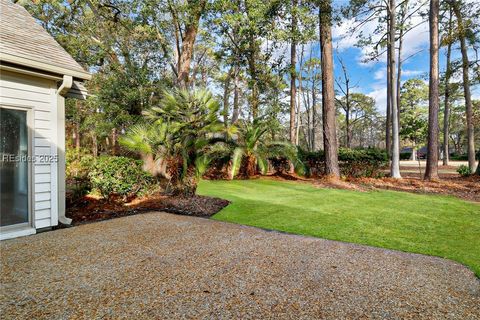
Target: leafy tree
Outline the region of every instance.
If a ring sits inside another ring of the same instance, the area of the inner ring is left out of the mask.
[[[344,113],[344,128],[345,130],[344,139],[346,147],[350,149],[353,139],[354,131],[360,132],[362,123],[365,120],[377,116],[377,113],[375,107],[375,100],[367,95],[360,93],[349,93],[349,96],[344,96],[337,100],[337,104]]]
[[[478,15],[478,11],[473,10],[462,1],[460,0],[449,0],[448,2],[457,20],[458,35],[462,56],[462,70],[464,94],[466,111],[467,129],[467,152],[470,171],[473,172],[475,168],[475,145],[474,136],[473,113],[473,108],[471,94],[471,84],[469,72],[470,64],[467,50],[467,41],[474,42],[478,42],[478,40],[475,36],[474,28],[469,24],[468,17],[466,22],[463,16],[470,17],[466,12],[468,11]]]
[[[428,99],[428,87],[422,79],[409,79],[402,85],[401,90],[400,110],[401,114],[401,127],[400,134],[401,138],[412,143],[412,156],[413,160],[416,160],[416,147],[426,139],[428,122],[426,103]]]
[[[262,102],[262,93],[267,93],[280,76],[272,71],[279,65],[272,57],[278,46],[275,36],[275,20],[282,4],[278,1],[242,0],[235,1],[221,0],[215,0],[212,5],[216,9],[211,17],[212,25],[219,36],[227,39],[222,44],[222,53],[227,57],[227,62],[235,67],[243,68],[247,77],[246,81],[249,92],[248,101],[250,118],[253,119],[260,115]],[[236,69],[234,74],[239,74]]]

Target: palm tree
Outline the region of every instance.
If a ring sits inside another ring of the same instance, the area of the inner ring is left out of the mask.
[[[165,92],[163,98],[158,107],[154,107],[145,113],[147,122],[136,126],[129,130],[125,136],[121,138],[120,143],[130,149],[152,157],[151,160],[158,165],[160,161],[165,161],[167,169],[166,178],[170,180],[169,191],[174,194],[188,196],[194,196],[200,178],[211,162],[214,149],[212,146],[220,142],[215,138],[215,134],[223,135],[225,129],[223,125],[218,119],[220,105],[213,97],[210,92],[203,90],[190,91],[184,90],[176,90],[172,92]]]
[[[265,121],[260,118],[257,118],[251,123],[245,121],[239,124],[237,138],[233,141],[235,145],[231,159],[231,177],[239,176],[243,178],[248,178],[257,174],[257,167],[263,175],[268,171],[268,159],[275,157],[283,157],[289,160],[294,166],[298,173],[302,173],[303,166],[297,155],[297,148],[292,144],[285,141],[267,141],[265,135],[268,131],[270,127],[269,121]]]

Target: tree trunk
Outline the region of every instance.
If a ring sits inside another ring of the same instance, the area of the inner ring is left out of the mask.
[[[239,116],[240,112],[239,103],[239,69],[237,65],[235,66],[234,81],[234,92],[233,105],[233,109],[231,123],[234,124],[238,121]]]
[[[386,111],[385,134],[385,147],[390,160],[391,160],[391,119],[391,88],[390,81],[391,77],[390,58],[391,54],[389,46],[387,49],[387,106]],[[391,23],[387,22],[387,29],[390,29],[390,24]],[[387,35],[387,39],[389,39],[389,35]]]
[[[171,194],[175,196],[192,197],[195,195],[198,184],[198,179],[196,175],[196,169],[192,166],[188,168],[184,178],[174,181],[170,187]]]
[[[350,118],[350,108],[349,103],[348,92],[347,95],[346,100],[347,98],[346,104],[347,108],[346,109],[346,147],[349,148],[351,147],[351,137]],[[348,91],[348,86],[347,88],[347,93]]]
[[[257,118],[258,114],[259,104],[259,93],[258,84],[256,80],[254,80],[253,87],[252,87],[251,106],[251,111],[252,119],[253,119]]]
[[[251,90],[250,103],[250,112],[254,120],[258,114],[259,98],[258,83],[255,56],[256,58],[256,49],[255,40],[252,35],[249,44],[249,56],[248,60],[250,77],[250,86]]]
[[[189,75],[191,60],[193,53],[194,44],[196,36],[198,29],[198,25],[193,25],[195,26],[190,26],[186,29],[184,41],[182,43],[182,47],[181,54],[179,60],[180,64],[179,65],[178,77],[177,82],[181,87],[186,88],[189,83]]]
[[[473,119],[473,109],[472,105],[471,96],[469,74],[469,61],[466,42],[465,35],[465,28],[462,15],[460,11],[459,2],[457,1],[452,1],[451,5],[457,19],[462,57],[463,86],[464,90],[464,94],[466,109],[467,131],[467,144],[468,162],[471,172],[474,172],[476,164],[475,157],[474,132]]]
[[[112,130],[112,155],[116,156],[118,153],[118,139],[117,130],[118,129],[114,128]]]
[[[299,145],[299,134],[301,123],[301,105],[302,105],[301,101],[303,93],[303,82],[302,74],[300,73],[298,78],[299,82],[298,98],[297,103],[296,116],[295,139],[294,143],[295,145]],[[304,46],[303,44],[301,48],[300,63],[300,70],[304,69],[303,68]]]
[[[223,115],[224,125],[226,129],[228,126],[229,105],[230,87],[230,81],[232,69],[226,76],[224,84],[223,104]]]
[[[77,154],[79,157],[81,146],[80,128],[80,123],[81,122],[77,121],[74,126],[75,130],[74,134],[75,134],[74,140],[75,138],[75,145]]]
[[[398,126],[400,129],[400,103],[401,95],[400,91],[401,87],[401,82],[402,64],[401,55],[403,44],[403,25],[401,32],[400,30],[399,41],[397,60],[397,67],[396,88],[396,98],[397,114],[397,118]]]
[[[317,150],[316,137],[317,114],[316,109],[317,98],[316,97],[315,82],[316,84],[315,77],[312,82],[312,131],[312,151],[316,151]]]
[[[238,177],[242,179],[248,179],[253,176],[257,173],[257,165],[255,156],[251,154],[247,153],[242,158],[240,168],[238,173],[237,176]]]
[[[74,129],[74,135],[75,145],[78,158],[79,157],[81,145],[80,130],[80,124],[81,120],[79,119],[78,118],[76,122],[75,120]],[[76,100],[75,105],[77,110],[78,116],[80,113],[80,101],[78,100]]]
[[[200,18],[205,9],[206,0],[199,0],[195,1],[190,1],[188,5],[191,15],[188,20],[190,22],[186,25],[184,34],[182,40],[182,46],[181,51],[178,62],[178,70],[177,83],[180,87],[185,88],[189,85],[189,76],[191,60],[193,55],[194,47],[195,42],[198,30]]]
[[[94,157],[97,157],[98,155],[98,147],[97,136],[94,134],[92,134],[92,153]]]
[[[402,4],[403,8],[401,14],[401,25],[399,37],[398,55],[397,62],[398,66],[396,82],[396,94],[397,114],[398,126],[400,129],[400,108],[401,90],[400,92],[401,86],[402,60],[401,55],[402,55],[403,43],[404,32],[408,11],[408,0],[407,0]]]
[[[333,60],[331,30],[331,17],[332,9],[330,0],[320,1],[319,10],[319,22],[320,36],[321,58],[322,90],[323,124],[324,152],[325,152],[325,172],[327,176],[338,178],[340,174],[338,163],[338,150],[336,132],[336,120],[335,99],[333,69]]]
[[[291,44],[291,52],[290,75],[290,130],[290,141],[293,145],[296,141],[295,122],[296,100],[296,41],[297,23],[296,8],[298,4],[298,0],[292,0],[292,14],[291,37],[292,37]]]
[[[389,62],[390,66],[390,100],[391,104],[392,126],[392,158],[390,172],[392,178],[401,178],[400,171],[400,162],[399,155],[400,151],[398,117],[398,107],[396,101],[396,84],[395,41],[396,22],[395,21],[395,9],[396,7],[395,0],[390,0],[389,5],[389,42],[390,58]]]
[[[443,161],[443,165],[448,167],[449,163],[449,133],[450,111],[450,107],[449,103],[450,95],[450,85],[449,83],[452,71],[451,68],[451,55],[452,41],[451,39],[453,30],[452,27],[452,13],[450,10],[449,24],[449,28],[448,32],[449,38],[447,48],[446,62],[445,83],[444,106],[444,112],[443,135],[443,154],[444,152]]]
[[[439,131],[438,121],[439,99],[439,33],[438,29],[439,13],[439,0],[430,0],[429,24],[430,34],[430,66],[429,89],[429,110],[428,133],[428,137],[427,160],[425,172],[425,180],[438,180],[438,149]]]

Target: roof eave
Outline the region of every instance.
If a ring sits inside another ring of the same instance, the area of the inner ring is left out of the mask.
[[[3,61],[36,69],[58,74],[63,75],[68,75],[81,80],[90,80],[92,76],[89,72],[74,70],[53,65],[38,61],[17,56],[9,54],[3,53],[2,52],[0,60]]]

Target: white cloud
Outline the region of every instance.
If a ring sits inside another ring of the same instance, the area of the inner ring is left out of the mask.
[[[382,82],[385,82],[386,80],[387,75],[387,71],[386,67],[383,67],[379,69],[374,73],[374,79],[377,80],[382,80]]]
[[[424,73],[424,71],[420,70],[414,70],[402,69],[402,78],[405,77],[412,77],[420,75]]]
[[[332,29],[332,33],[333,47],[340,51],[340,52],[349,48],[354,47],[357,41],[355,34],[352,34],[351,30],[354,26],[355,22],[353,19],[348,19],[343,22],[339,25],[334,25]]]
[[[386,88],[387,89],[385,84],[381,85],[375,85],[373,86],[373,90],[370,92],[366,95],[372,98],[375,99],[378,110],[383,114],[387,113],[386,112],[387,96]]]

